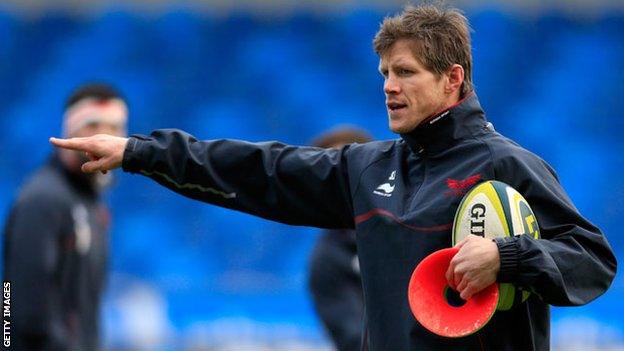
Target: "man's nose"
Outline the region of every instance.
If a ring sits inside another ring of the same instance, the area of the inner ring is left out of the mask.
[[[384,90],[385,94],[389,95],[396,94],[400,93],[400,86],[396,80],[393,76],[387,76],[389,77],[385,79],[384,86]]]

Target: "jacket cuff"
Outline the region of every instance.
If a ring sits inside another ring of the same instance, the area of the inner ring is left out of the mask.
[[[510,237],[499,237],[494,239],[499,251],[500,263],[500,269],[498,274],[497,281],[501,283],[513,283],[517,279],[519,258],[518,250],[517,237],[512,236]]]
[[[137,136],[133,135],[134,136],[129,137],[128,142],[124,151],[122,162],[122,170],[125,172],[134,173],[138,173],[142,168],[141,166],[143,161],[142,152],[144,148],[142,144],[146,143],[145,142],[144,137]]]

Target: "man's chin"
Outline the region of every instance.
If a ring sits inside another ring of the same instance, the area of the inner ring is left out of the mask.
[[[390,120],[389,123],[389,128],[393,133],[400,134],[404,134],[409,132],[411,131],[416,127],[405,123],[397,123]]]

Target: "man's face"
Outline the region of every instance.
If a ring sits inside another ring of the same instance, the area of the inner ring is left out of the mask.
[[[445,85],[447,80],[444,74],[438,75],[428,70],[414,55],[412,42],[408,39],[402,39],[395,42],[385,54],[381,57],[379,69],[384,78],[384,90],[389,121],[389,128],[396,133],[406,133],[417,127],[423,120],[450,105],[448,94],[445,94]]]
[[[77,104],[77,106],[70,110],[65,118],[65,129],[68,137],[87,137],[99,134],[107,134],[117,136],[126,136],[127,107],[121,100],[109,100],[107,101],[84,101]],[[67,167],[78,172],[81,165],[90,159],[82,152],[66,150],[62,150],[61,155]]]
[[[92,136],[98,134],[107,134],[117,136],[125,136],[125,127],[115,124],[108,123],[102,122],[96,122],[94,121],[83,126],[74,132],[70,137],[87,137]]]
[[[68,137],[87,137],[98,134],[107,134],[117,136],[125,136],[126,130],[126,123],[128,116],[128,111],[126,103],[120,99],[98,100],[92,98],[88,98],[78,102],[65,113],[64,128]]]
[[[96,122],[94,121],[83,126],[78,129],[72,133],[71,138],[84,138],[92,136],[98,134],[107,134],[116,136],[125,137],[126,133],[125,126],[111,123],[101,122]],[[89,159],[83,152],[75,151],[76,155],[80,161],[79,162],[81,166],[84,163],[89,161]]]

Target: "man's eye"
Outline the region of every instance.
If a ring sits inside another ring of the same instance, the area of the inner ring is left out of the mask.
[[[407,69],[399,69],[398,72],[399,75],[408,75],[412,73],[412,71]]]

